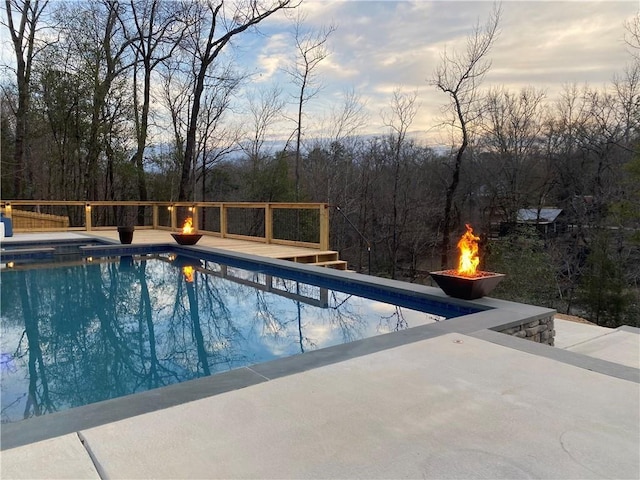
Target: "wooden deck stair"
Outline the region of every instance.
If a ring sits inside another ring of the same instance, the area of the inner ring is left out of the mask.
[[[347,269],[347,262],[339,259],[339,253],[335,251],[320,251],[316,253],[308,253],[282,257],[281,259],[300,263],[309,264],[346,271]]]
[[[345,271],[349,271],[347,262],[339,259],[339,252],[330,250],[322,250],[292,246],[281,245],[225,238],[208,235],[204,235],[197,245],[202,246],[272,258],[325,267]],[[156,230],[135,230],[133,244],[144,243],[150,244],[157,243],[175,243],[169,232]],[[108,239],[114,241],[118,240],[118,233],[114,230],[94,231],[87,235]]]

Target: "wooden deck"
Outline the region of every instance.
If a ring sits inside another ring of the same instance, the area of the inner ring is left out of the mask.
[[[197,245],[201,246],[266,257],[293,261],[299,263],[311,264],[343,270],[347,270],[347,262],[339,259],[338,252],[330,250],[322,250],[311,248],[273,244],[269,244],[258,242],[217,237],[209,235],[203,235]],[[169,231],[157,230],[135,230],[132,244],[174,243],[175,241]],[[89,232],[82,232],[83,235],[119,241],[117,230],[96,230]]]
[[[144,213],[144,219],[137,224],[133,239],[135,244],[175,243],[169,232],[177,232],[186,220],[193,221],[193,228],[204,235],[197,245],[235,252],[322,266],[342,270],[347,270],[347,263],[339,258],[338,252],[329,250],[329,205],[324,203],[182,202],[96,201],[12,200],[0,200],[0,209],[8,220],[13,222],[13,232],[19,235],[30,235],[38,232],[44,235],[65,232],[119,241],[116,225],[122,220],[137,218],[137,214]],[[246,229],[247,215],[259,223],[262,217],[262,228]],[[209,232],[200,231],[198,225],[209,217]],[[218,218],[219,224],[212,220]]]

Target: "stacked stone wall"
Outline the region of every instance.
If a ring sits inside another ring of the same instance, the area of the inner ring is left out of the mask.
[[[555,334],[554,325],[554,316],[550,316],[541,319],[525,323],[502,330],[498,330],[499,332],[528,340],[553,346]]]

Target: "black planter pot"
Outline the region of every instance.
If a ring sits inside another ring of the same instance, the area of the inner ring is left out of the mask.
[[[120,242],[123,244],[131,244],[133,239],[133,235],[135,227],[133,226],[119,226],[117,228],[119,235]]]

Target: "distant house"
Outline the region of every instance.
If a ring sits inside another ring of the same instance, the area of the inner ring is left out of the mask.
[[[518,210],[516,222],[505,222],[500,224],[500,236],[505,235],[512,231],[518,225],[531,225],[537,228],[541,235],[547,237],[554,236],[566,231],[567,227],[564,217],[563,210],[558,208],[530,208]]]

